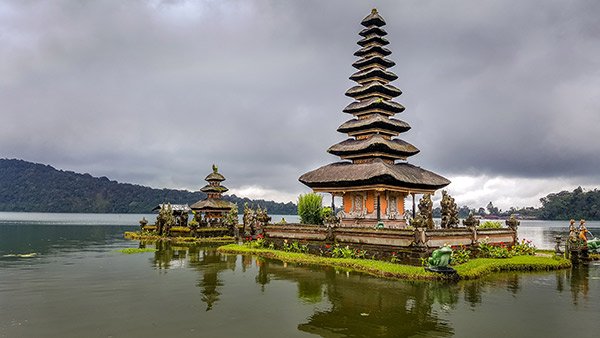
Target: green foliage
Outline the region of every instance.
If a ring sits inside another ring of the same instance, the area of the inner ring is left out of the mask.
[[[335,244],[331,251],[331,257],[334,258],[345,258],[364,259],[366,256],[367,252],[364,250],[350,248],[349,246],[342,247],[338,244]]]
[[[480,242],[478,246],[478,256],[482,258],[508,258],[516,256],[524,256],[528,255],[531,256],[535,255],[536,251],[536,247],[531,243],[533,242],[524,239],[520,242],[516,242],[513,246],[509,247],[503,244],[499,245],[491,245],[484,241]]]
[[[119,252],[125,254],[133,254],[149,252],[155,252],[156,250],[157,249],[149,248],[126,248],[117,250]]]
[[[181,226],[175,226],[177,227],[173,227],[169,230],[172,232],[181,232],[188,233],[192,230],[190,228]]]
[[[502,228],[502,223],[499,221],[485,221],[477,228],[482,229],[498,229]]]
[[[468,249],[463,246],[459,247],[461,248],[455,249],[454,249],[451,255],[451,262],[450,260],[451,265],[457,265],[466,263],[470,259],[472,254],[471,250]]]
[[[572,263],[567,259],[558,257],[524,256],[515,256],[515,257],[504,259],[482,258],[474,259],[455,267],[455,268],[461,279],[476,279],[493,272],[506,271],[545,271],[570,268]]]
[[[282,249],[286,252],[307,253],[308,253],[309,249],[307,244],[302,245],[298,242],[296,241],[288,242],[288,240],[284,240]]]
[[[513,254],[505,245],[495,246],[483,241],[478,244],[478,256],[482,258],[508,258],[513,256]]]
[[[565,191],[550,194],[540,199],[542,205],[540,214],[540,218],[545,219],[553,219],[568,220],[572,218],[577,219],[600,220],[600,191],[596,189],[584,191],[580,186],[571,192]]]
[[[89,174],[81,174],[70,171],[57,170],[50,166],[13,159],[0,159],[0,211],[49,212],[113,213],[147,213],[158,204],[169,202],[173,204],[191,204],[206,197],[205,193],[168,189],[155,189],[138,185],[116,182],[104,177],[94,177]],[[252,200],[231,195],[223,198],[243,208],[243,203],[258,204],[267,208],[273,214],[296,214],[296,206],[292,203],[277,203],[272,201]]]
[[[515,245],[511,246],[511,251],[514,256],[523,256],[528,255],[533,256],[537,253],[537,248],[532,243],[532,241],[524,239],[519,243],[518,241]]]
[[[298,207],[297,209],[301,224],[323,224],[322,211],[322,196],[315,193],[309,193],[301,195],[298,198]]]

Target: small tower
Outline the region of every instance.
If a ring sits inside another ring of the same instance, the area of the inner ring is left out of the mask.
[[[395,65],[394,61],[387,58],[392,52],[385,46],[390,42],[383,37],[388,34],[382,27],[386,23],[374,8],[371,13],[360,22],[365,28],[358,34],[363,38],[358,41],[360,49],[353,54],[359,58],[352,66],[358,70],[349,78],[358,83],[344,94],[354,99],[343,111],[354,116],[338,128],[338,132],[347,134],[349,138],[330,147],[327,152],[339,156],[343,161],[327,165],[302,175],[299,180],[317,192],[327,192],[343,198],[343,210],[340,215],[342,226],[373,226],[382,222],[389,228],[403,228],[406,224],[404,218],[404,199],[409,195],[431,193],[451,183],[447,179],[434,173],[407,163],[407,158],[420,152],[415,146],[395,137],[411,128],[407,122],[393,118],[395,114],[402,113],[406,108],[393,100],[403,92],[389,82],[397,79],[396,75],[387,69]]]
[[[191,209],[197,212],[204,213],[204,218],[208,223],[210,225],[223,223],[222,222],[223,217],[234,207],[234,204],[228,201],[222,200],[222,194],[228,191],[226,187],[221,185],[221,182],[225,180],[224,176],[218,172],[218,167],[214,163],[212,167],[213,171],[204,179],[209,183],[199,190],[207,194],[207,198],[192,204]]]

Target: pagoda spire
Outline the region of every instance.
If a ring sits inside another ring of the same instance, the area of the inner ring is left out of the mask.
[[[399,77],[387,69],[394,66],[395,62],[388,58],[392,53],[386,46],[390,42],[383,37],[388,34],[382,27],[386,24],[384,19],[380,16],[375,8],[363,19],[361,23],[365,28],[358,33],[363,38],[358,41],[360,49],[353,54],[360,58],[351,65],[358,70],[349,77],[358,84],[346,91],[345,95],[355,99],[342,111],[351,114],[355,117],[344,123],[338,128],[339,132],[348,134],[350,138],[329,148],[328,152],[353,161],[353,163],[362,163],[369,162],[375,159],[380,159],[392,164],[397,160],[403,160],[420,152],[415,146],[402,140],[392,138],[410,129],[410,125],[403,121],[392,118],[395,114],[403,112],[405,108],[393,100],[402,94],[401,90],[390,83]]]

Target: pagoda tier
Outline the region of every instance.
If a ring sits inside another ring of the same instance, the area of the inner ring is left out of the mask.
[[[411,128],[409,124],[403,121],[376,114],[371,114],[370,116],[359,119],[353,119],[346,122],[338,128],[338,132],[346,133],[350,136],[357,136],[376,133],[393,136],[396,136],[400,133],[407,131]]]
[[[380,98],[371,98],[363,100],[354,102],[350,104],[343,109],[343,112],[351,114],[358,116],[367,114],[378,113],[392,115],[399,113],[405,110],[405,107],[398,103]]]
[[[401,90],[390,83],[398,78],[395,74],[387,69],[395,65],[394,61],[387,58],[392,52],[384,46],[390,43],[384,37],[387,33],[382,27],[386,23],[375,9],[361,22],[365,28],[358,34],[363,37],[358,43],[361,47],[354,55],[360,58],[352,65],[359,70],[349,78],[358,84],[347,91],[345,95],[356,100],[342,110],[355,117],[339,126],[338,131],[347,134],[349,138],[330,147],[328,152],[349,161],[330,164],[304,174],[298,180],[318,192],[327,192],[343,198],[343,210],[338,214],[342,226],[357,226],[370,227],[385,221],[385,227],[400,228],[407,226],[404,220],[404,200],[409,194],[422,193],[431,193],[449,184],[448,180],[432,172],[402,161],[420,152],[415,146],[395,137],[411,129],[409,123],[391,117],[406,110],[403,106],[392,100],[402,94]]]
[[[340,156],[343,159],[361,159],[373,157],[380,157],[390,159],[403,159],[416,154],[420,151],[411,144],[398,139],[389,139],[379,134],[375,134],[363,139],[349,139],[332,146],[328,150],[329,153]]]
[[[430,171],[421,168],[407,163],[398,163],[392,164],[380,159],[376,159],[371,162],[356,164],[348,162],[338,162],[327,165],[307,173],[300,177],[300,181],[317,191],[326,192],[349,191],[356,189],[371,187],[387,187],[396,190],[400,187],[404,188],[408,191],[430,191],[440,189],[446,186],[450,183],[447,179]]]
[[[225,180],[224,176],[218,172],[217,166],[213,165],[213,171],[204,179],[209,183],[200,189],[203,192],[207,194],[208,197],[195,203],[190,208],[195,211],[205,213],[206,219],[221,219],[225,213],[233,208],[234,204],[228,201],[222,200],[222,194],[228,191],[226,187],[221,185],[221,182]]]

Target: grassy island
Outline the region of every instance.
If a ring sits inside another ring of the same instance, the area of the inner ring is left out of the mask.
[[[252,248],[248,246],[235,244],[228,244],[217,249],[221,253],[250,254],[280,260],[286,262],[321,265],[346,268],[379,277],[396,279],[419,280],[439,280],[444,279],[444,275],[425,271],[424,267],[407,265],[389,262],[365,259],[347,258],[336,258],[324,257],[310,254],[290,252],[263,248]],[[470,260],[466,263],[454,266],[461,279],[474,279],[482,277],[493,272],[508,271],[545,271],[563,269],[571,267],[571,262],[564,258],[538,255],[536,256],[517,256],[509,258],[479,258]]]
[[[125,232],[124,237],[131,240],[154,241],[169,241],[174,244],[184,245],[207,244],[221,244],[234,243],[236,239],[230,236],[212,237],[173,237],[161,236],[154,234],[150,233],[130,232]]]

